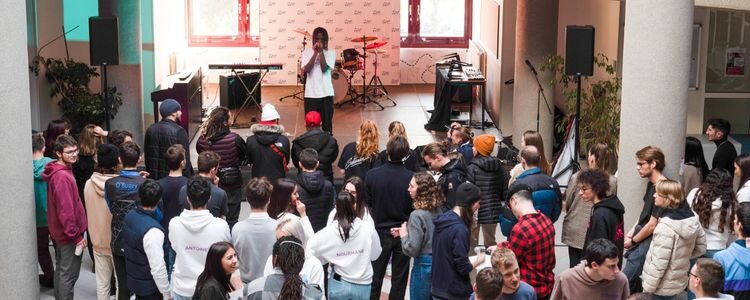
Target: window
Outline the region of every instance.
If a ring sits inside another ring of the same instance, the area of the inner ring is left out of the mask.
[[[412,48],[467,48],[471,35],[471,16],[472,0],[401,0],[401,47]]]
[[[247,0],[188,0],[188,46],[259,46],[259,21],[258,23],[259,1]]]

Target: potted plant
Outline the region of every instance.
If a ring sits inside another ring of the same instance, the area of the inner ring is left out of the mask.
[[[607,73],[604,79],[600,79],[592,82],[589,77],[582,77],[581,95],[580,138],[579,155],[585,153],[589,147],[595,143],[602,142],[606,143],[617,150],[619,140],[620,118],[620,101],[619,92],[621,88],[621,79],[617,76],[616,61],[610,59],[603,54],[599,53],[594,58],[595,67]],[[575,115],[575,108],[577,95],[576,86],[576,76],[565,76],[565,59],[558,55],[546,57],[545,62],[541,67],[542,71],[553,72],[554,76],[549,85],[554,88],[558,83],[562,90],[562,94],[565,99],[566,117],[555,125],[557,131],[565,131],[571,116]]]
[[[53,100],[57,100],[63,112],[63,117],[69,120],[72,126],[71,132],[75,134],[88,124],[94,124],[101,125],[105,122],[104,97],[103,93],[92,93],[89,88],[91,78],[100,76],[95,68],[69,58],[65,59],[47,58],[36,56],[32,62],[30,70],[38,75],[42,67],[45,69],[44,76],[51,85],[50,94]],[[118,92],[116,87],[109,87],[110,103],[110,111],[109,118],[113,119],[122,103],[122,95]]]

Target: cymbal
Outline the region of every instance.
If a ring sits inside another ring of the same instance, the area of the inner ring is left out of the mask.
[[[383,54],[387,53],[387,50],[383,49],[371,49],[367,50],[367,52],[375,54]]]
[[[379,48],[389,43],[387,42],[389,41],[382,41],[378,42],[375,42],[366,46],[365,48],[368,49],[372,49]]]
[[[311,36],[311,35],[308,31],[300,29],[297,29],[292,31],[299,34],[302,34],[304,36]]]
[[[352,37],[351,42],[366,42],[373,41],[378,39],[378,37],[372,36],[366,36],[362,35],[364,36],[353,38]]]

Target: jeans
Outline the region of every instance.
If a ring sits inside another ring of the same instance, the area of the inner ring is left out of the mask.
[[[331,276],[330,275],[328,282],[328,292],[327,299],[355,300],[359,300],[371,298],[370,297],[371,286],[368,284],[356,284],[348,282],[342,279],[340,280],[336,280]],[[176,298],[175,298],[175,300],[181,300]],[[331,271],[331,275],[334,274]]]
[[[105,254],[95,251],[94,252],[96,284],[97,300],[110,300],[110,292],[112,285],[112,281],[114,270],[113,262],[111,254]]]
[[[431,299],[432,266],[432,254],[427,254],[414,258],[413,268],[411,272],[411,279],[409,283],[410,295],[410,300],[427,300]]]
[[[649,237],[642,241],[635,247],[626,252],[627,262],[621,271],[625,274],[629,281],[631,294],[642,292],[642,285],[640,277],[643,270],[646,257],[651,241],[651,237]]]
[[[166,267],[168,275],[168,280],[171,282],[172,279],[171,276],[173,272],[176,255],[176,253],[172,248],[170,244],[168,251],[168,255],[166,263]]]
[[[392,237],[390,233],[378,232],[382,250],[381,254],[376,260],[372,262],[373,271],[373,275],[370,300],[379,300],[383,281],[386,271],[389,259],[391,259],[392,269],[391,287],[389,299],[404,299],[407,283],[409,271],[409,264],[410,258],[403,253],[401,239]]]
[[[182,296],[178,294],[177,294],[173,291],[171,292],[172,298],[174,300],[192,300],[192,296],[190,297]]]
[[[44,280],[54,280],[54,269],[49,248],[49,232],[48,227],[37,227],[37,248],[39,265],[42,270]]]
[[[127,279],[127,275],[125,265],[125,257],[115,254],[112,256],[114,264],[115,276],[117,284],[117,300],[130,300],[130,292],[128,286]]]
[[[56,272],[54,272],[54,294],[56,300],[74,300],[74,288],[79,276],[82,258],[82,256],[75,255],[76,244],[73,243],[64,245],[57,244],[55,249],[56,263]]]
[[[654,300],[670,300],[674,299],[675,296],[666,296],[652,295],[651,299]]]
[[[228,211],[226,216],[226,220],[231,229],[238,220],[242,201],[241,196],[241,187],[238,187],[234,189],[228,189],[225,191],[227,195],[227,199]]]

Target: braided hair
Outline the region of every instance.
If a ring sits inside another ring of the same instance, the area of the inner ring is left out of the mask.
[[[279,268],[282,272],[284,277],[284,281],[279,295],[279,299],[301,299],[303,282],[299,274],[304,264],[305,258],[304,249],[300,240],[292,236],[284,236],[276,241],[273,247],[273,255],[274,267]]]
[[[202,136],[207,139],[211,139],[215,137],[224,130],[228,128],[229,116],[229,110],[224,107],[217,107],[211,111],[208,118],[205,122],[203,126]]]

